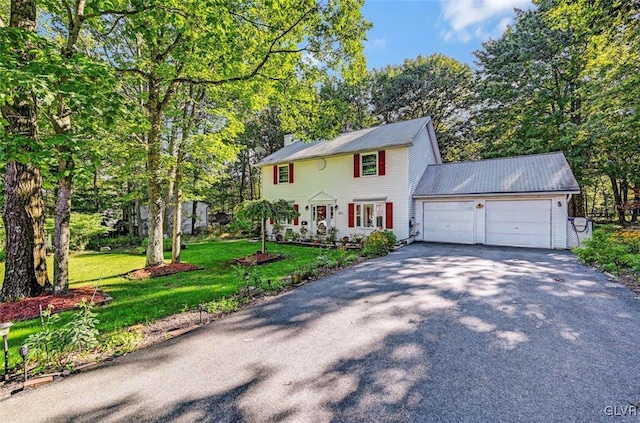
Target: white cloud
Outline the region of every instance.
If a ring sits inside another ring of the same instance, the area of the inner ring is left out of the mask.
[[[367,43],[370,50],[376,51],[380,51],[385,49],[387,41],[385,36],[380,38],[375,38],[369,42]]]
[[[514,8],[527,9],[532,6],[531,0],[440,0],[443,19],[447,22],[449,29],[443,32],[442,36],[446,41],[455,37],[464,42],[468,41],[472,38],[485,39],[491,37],[496,37],[503,33],[507,26],[511,22],[514,15]]]

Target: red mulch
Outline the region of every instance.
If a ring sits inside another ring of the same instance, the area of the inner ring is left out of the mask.
[[[174,264],[165,264],[153,267],[148,267],[130,272],[125,276],[131,279],[144,279],[171,275],[177,273],[203,269],[203,268],[192,264],[182,263],[178,263]]]
[[[266,254],[260,253],[258,254],[253,254],[233,261],[234,264],[238,264],[246,266],[257,264],[257,265],[264,264],[276,261],[282,258],[282,254]]]
[[[2,322],[26,320],[39,317],[40,313],[39,305],[44,310],[51,304],[55,313],[75,308],[78,303],[83,299],[89,301],[93,298],[94,303],[103,303],[111,299],[107,295],[90,287],[83,287],[70,289],[68,294],[64,295],[51,295],[51,294],[28,298],[13,302],[0,303],[0,322]]]

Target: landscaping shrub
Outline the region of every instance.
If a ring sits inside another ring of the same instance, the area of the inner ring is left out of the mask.
[[[83,251],[92,238],[109,233],[113,230],[106,226],[102,225],[102,215],[98,213],[90,214],[76,213],[72,211],[70,219],[70,250]],[[55,229],[54,219],[47,219],[45,229],[49,234],[53,234]]]
[[[595,230],[591,239],[584,242],[584,247],[575,249],[574,251],[582,261],[588,264],[599,266],[606,271],[618,274],[622,271],[627,271],[636,275],[640,273],[640,232],[632,231],[615,231],[609,225]]]
[[[42,312],[42,330],[28,337],[25,343],[29,348],[28,358],[36,360],[38,370],[53,368],[61,370],[70,364],[74,355],[80,353],[89,351],[98,345],[98,331],[96,327],[99,322],[93,310],[93,304],[83,300],[78,306],[79,310],[72,314],[71,319],[68,323],[58,327],[60,318],[59,314],[52,315],[52,307],[48,308]]]
[[[112,249],[120,248],[124,247],[129,246],[131,241],[129,236],[119,236],[114,238],[106,237],[95,237],[89,240],[89,241],[85,247],[91,250],[98,251],[103,247],[108,247]]]
[[[225,226],[224,225],[224,230],[229,233],[235,236],[246,235],[251,234],[254,230],[254,225],[250,220],[246,220],[237,218],[232,222]]]
[[[376,231],[371,233],[363,242],[362,254],[367,257],[377,257],[387,255],[388,253],[393,247],[395,245],[396,239],[395,235],[391,231],[386,230],[382,231]]]

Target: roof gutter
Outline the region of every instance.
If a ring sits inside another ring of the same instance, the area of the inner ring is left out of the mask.
[[[407,142],[402,144],[396,144],[388,146],[380,146],[378,147],[352,151],[335,153],[326,155],[320,155],[308,156],[300,158],[291,158],[283,160],[263,163],[261,162],[251,165],[253,167],[258,167],[279,165],[286,164],[292,162],[300,162],[309,160],[313,160],[323,158],[330,158],[350,155],[358,153],[379,151],[380,150],[390,150],[400,148],[404,148],[413,145],[413,139]]]
[[[445,198],[468,197],[485,197],[489,196],[493,197],[514,196],[514,195],[529,196],[541,196],[570,194],[579,194],[580,191],[571,190],[567,191],[556,191],[534,192],[508,192],[494,193],[490,192],[484,193],[471,193],[449,194],[429,194],[431,195],[413,194],[413,199]]]

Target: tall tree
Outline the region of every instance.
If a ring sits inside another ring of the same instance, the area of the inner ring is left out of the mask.
[[[38,162],[38,154],[41,150],[39,143],[38,118],[35,88],[40,81],[38,77],[42,63],[36,59],[41,53],[38,49],[40,40],[36,33],[36,0],[12,0],[9,27],[0,28],[1,39],[0,56],[0,103],[5,130],[2,141],[4,158],[8,161],[6,168],[6,199],[4,213],[4,221],[6,232],[6,262],[4,282],[0,294],[0,300],[10,299],[36,295],[51,288],[46,271],[46,256],[44,234],[44,220],[42,196],[42,176]]]
[[[427,57],[419,56],[415,59],[405,59],[403,65],[393,65],[373,72],[372,95],[373,112],[385,123],[427,116],[431,116],[434,127],[444,158],[449,161],[474,158],[476,154],[472,147],[470,108],[473,90],[474,78],[470,67],[442,54],[435,54]]]
[[[536,9],[525,11],[517,11],[515,23],[509,27],[501,38],[483,43],[483,49],[475,52],[479,66],[478,90],[479,100],[475,117],[478,122],[477,134],[483,146],[483,154],[490,157],[558,151],[564,151],[580,183],[583,179],[591,153],[589,144],[578,140],[575,134],[584,122],[584,99],[580,91],[584,82],[582,76],[585,65],[586,40],[573,26],[561,29],[551,27],[544,14],[552,5],[552,1],[541,1]],[[572,202],[572,214],[582,215],[580,200],[574,195]]]
[[[303,70],[302,54],[309,54],[322,65],[346,72],[357,72],[363,68],[362,41],[367,26],[360,15],[361,0],[346,0],[317,3],[313,1],[289,1],[273,3],[269,7],[259,4],[236,1],[213,5],[191,0],[184,1],[167,8],[160,2],[151,2],[149,12],[114,21],[110,38],[118,40],[117,44],[112,44],[108,54],[121,71],[137,78],[143,86],[144,106],[147,113],[148,127],[146,134],[149,212],[149,238],[146,261],[147,267],[162,264],[162,221],[163,217],[162,190],[163,177],[162,156],[162,124],[165,113],[179,85],[187,83],[198,85],[217,86],[247,82],[255,93],[267,99],[273,93],[276,82],[296,77],[296,73]]]

